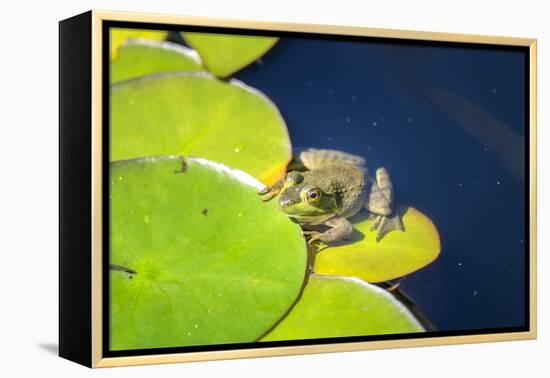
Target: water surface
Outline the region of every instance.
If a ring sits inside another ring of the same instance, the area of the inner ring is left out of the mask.
[[[417,208],[429,216],[441,233],[442,255],[431,265],[410,275],[402,285],[403,290],[415,300],[438,330],[465,330],[486,328],[523,326],[525,321],[525,193],[524,184],[525,76],[525,55],[522,51],[471,48],[320,40],[301,38],[284,38],[259,61],[233,76],[267,94],[278,106],[288,126],[293,146],[339,149],[365,157],[371,172],[382,165],[389,170],[396,190],[397,201]]]

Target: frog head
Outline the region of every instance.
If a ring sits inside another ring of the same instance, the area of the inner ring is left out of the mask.
[[[298,172],[290,172],[287,176],[279,198],[278,206],[281,211],[301,223],[313,223],[320,222],[334,215],[338,207],[336,199],[334,195],[325,192],[319,187],[311,183],[305,182],[302,175]]]

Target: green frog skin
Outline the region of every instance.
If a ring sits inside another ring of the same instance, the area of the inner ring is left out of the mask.
[[[277,196],[279,209],[298,223],[305,229],[304,234],[309,238],[308,243],[312,244],[317,241],[328,243],[344,239],[352,233],[353,226],[348,219],[364,208],[368,210],[373,221],[371,229],[377,231],[376,242],[380,241],[387,232],[396,229],[403,231],[403,225],[398,215],[393,214],[393,187],[386,168],[377,168],[374,178],[368,176],[364,159],[341,151],[309,149],[302,152],[294,160],[303,171],[294,170],[287,173],[285,177],[273,185],[260,190],[258,194],[262,196],[262,200],[267,201]],[[327,225],[328,230],[321,232],[314,230],[308,230],[309,226]]]

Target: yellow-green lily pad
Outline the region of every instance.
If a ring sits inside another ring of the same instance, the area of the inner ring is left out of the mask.
[[[255,61],[267,52],[279,39],[274,37],[220,34],[208,33],[184,32],[182,35],[189,46],[197,50],[208,70],[219,77],[226,77]]]
[[[110,164],[110,315],[110,350],[120,350],[247,342],[255,341],[286,313],[299,294],[305,277],[307,256],[306,246],[299,227],[293,223],[272,204],[259,201],[255,191],[263,185],[247,174],[204,159],[176,157],[155,157],[116,162]]]
[[[245,171],[265,183],[273,183],[285,174],[286,166],[291,157],[291,146],[285,122],[275,105],[262,93],[236,80],[222,81],[205,72],[180,72],[169,74],[150,75],[116,84],[111,86],[110,130],[111,134],[110,161],[157,155],[188,155],[206,158]]]
[[[164,31],[152,30],[137,29],[125,28],[110,28],[110,62],[114,61],[118,56],[118,48],[129,39],[139,39],[157,41],[161,41],[167,39],[168,32]]]
[[[300,298],[291,310],[261,341],[297,340],[306,339],[394,334],[421,332],[425,331],[423,327],[407,308],[388,292],[376,286],[367,283],[356,278],[318,275],[311,274]]]
[[[381,282],[391,280],[406,275],[422,268],[429,264],[437,258],[441,249],[439,235],[437,229],[428,217],[414,208],[401,206],[397,209],[402,219],[405,228],[405,232],[395,231],[387,233],[380,241],[376,242],[376,231],[370,231],[372,221],[368,219],[368,213],[363,211],[350,219],[354,226],[354,230],[349,240],[330,246],[322,246],[316,255],[314,267],[315,273],[357,277],[369,282]]]
[[[110,64],[110,82],[115,83],[149,74],[180,71],[204,71],[198,52],[183,46],[169,42],[164,42],[140,40],[134,40],[125,43],[118,48],[118,58]]]

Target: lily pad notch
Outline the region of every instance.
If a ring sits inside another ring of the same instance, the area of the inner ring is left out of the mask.
[[[271,37],[247,35],[229,34],[199,33],[195,32],[181,32],[182,35],[188,45],[197,50],[209,71],[221,78],[225,78],[245,67],[258,59],[273,47],[278,41],[278,37]]]

